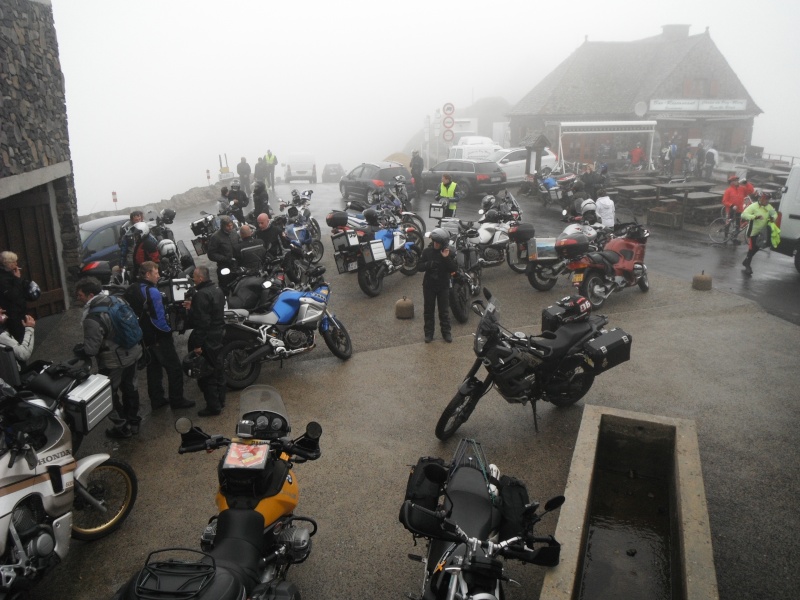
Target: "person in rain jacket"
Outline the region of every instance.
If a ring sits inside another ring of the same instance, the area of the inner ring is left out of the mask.
[[[767,227],[772,227],[771,223],[777,218],[777,213],[775,209],[769,205],[769,195],[760,191],[758,194],[758,202],[752,204],[747,207],[742,214],[741,218],[750,222],[747,232],[748,248],[748,253],[742,264],[747,275],[751,275],[753,271],[751,267],[751,262],[753,257],[760,249],[758,241],[759,234]]]

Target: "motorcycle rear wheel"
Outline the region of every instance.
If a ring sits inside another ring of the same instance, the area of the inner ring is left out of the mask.
[[[423,220],[419,216],[413,215],[404,215],[401,222],[413,225],[423,237],[426,231],[426,226]]]
[[[469,284],[464,281],[454,281],[452,286],[449,291],[449,305],[457,322],[462,323],[467,323],[469,316],[469,310],[470,288]]]
[[[251,343],[243,340],[235,340],[223,346],[222,353],[222,359],[226,383],[228,388],[236,390],[243,389],[251,385],[260,376],[261,364],[258,360],[247,364],[243,364],[244,359],[250,354],[251,348]]]
[[[604,289],[605,287],[602,276],[596,273],[592,273],[587,275],[586,275],[584,280],[580,285],[579,290],[582,295],[589,300],[592,305],[593,309],[598,309],[605,303],[605,297],[596,292],[595,288],[599,287]]]
[[[458,391],[443,412],[436,425],[435,432],[436,437],[441,441],[445,441],[451,437],[459,428],[464,423],[468,420],[477,403],[481,396],[477,390],[468,395],[465,395]]]
[[[519,257],[519,248],[517,243],[510,240],[506,250],[506,258],[508,266],[516,273],[521,274],[526,272],[527,266],[527,260],[522,261]]]
[[[577,368],[565,373],[564,377],[574,377],[573,382],[569,384],[569,389],[564,392],[549,394],[546,393],[546,400],[557,407],[562,408],[573,405],[586,395],[593,384],[595,375],[588,372],[581,367]],[[576,373],[579,368],[580,372]]]
[[[107,510],[103,512],[95,508],[76,491],[73,507],[72,538],[84,541],[92,541],[102,538],[116,530],[129,515],[134,505],[138,491],[138,482],[132,467],[123,461],[110,458],[90,472],[86,481],[85,489],[94,499],[104,503]]]
[[[535,264],[531,264],[527,272],[528,281],[533,288],[540,291],[548,291],[554,287],[558,280],[558,276],[552,276],[552,269],[541,264],[537,263]]]
[[[403,266],[399,269],[402,274],[407,276],[411,276],[417,273],[418,269],[419,261],[421,257],[422,249],[420,245],[415,244],[409,251],[409,255],[405,258]]]
[[[424,247],[424,239],[423,235],[421,235],[419,231],[412,232],[406,233],[406,240],[413,243],[421,252]]]
[[[322,332],[322,336],[326,344],[332,353],[338,358],[342,360],[348,360],[352,355],[352,344],[350,336],[344,325],[337,319],[330,317],[328,320],[328,330]]]
[[[310,262],[313,264],[319,263],[322,258],[324,254],[324,247],[321,241],[315,239],[310,243],[310,248],[314,255]]]
[[[383,275],[378,275],[378,268],[376,267],[370,268],[360,265],[357,273],[359,288],[369,297],[377,297],[381,293],[383,285]]]

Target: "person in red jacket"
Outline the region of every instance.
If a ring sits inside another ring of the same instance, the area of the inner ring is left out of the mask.
[[[722,203],[725,207],[728,218],[725,229],[725,236],[727,239],[731,222],[733,222],[737,232],[740,226],[740,216],[743,209],[743,198],[739,190],[739,179],[737,175],[733,174],[728,177],[729,186],[723,194]],[[736,246],[740,243],[737,237],[733,242]]]
[[[748,182],[746,178],[743,177],[739,179],[739,185],[738,190],[741,197],[741,202],[740,204],[741,208],[739,212],[743,212],[744,208],[752,202],[748,201],[748,197],[755,193],[755,189],[752,183]]]
[[[637,143],[635,148],[630,151],[630,158],[632,166],[637,166],[644,160],[645,153],[641,146],[641,143]]]

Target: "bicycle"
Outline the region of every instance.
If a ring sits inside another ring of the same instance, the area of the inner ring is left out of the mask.
[[[715,219],[708,227],[708,234],[713,244],[720,245],[726,244],[729,242],[740,242],[739,238],[742,233],[746,231],[749,225],[749,221],[741,219],[738,229],[735,225],[732,218],[726,216]]]

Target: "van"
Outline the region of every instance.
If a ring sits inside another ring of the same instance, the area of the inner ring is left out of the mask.
[[[781,231],[780,235],[781,241],[776,250],[783,254],[794,257],[794,264],[798,272],[800,272],[800,165],[793,165],[787,178],[786,186],[783,187],[778,210],[777,224]]]
[[[291,153],[284,164],[285,168],[284,179],[286,183],[290,183],[296,180],[306,180],[313,184],[317,183],[317,176],[315,160],[311,154],[307,153]]]
[[[483,160],[488,160],[491,155],[498,150],[502,150],[501,146],[497,144],[475,145],[462,145],[452,146],[449,151],[448,159],[460,159]]]

